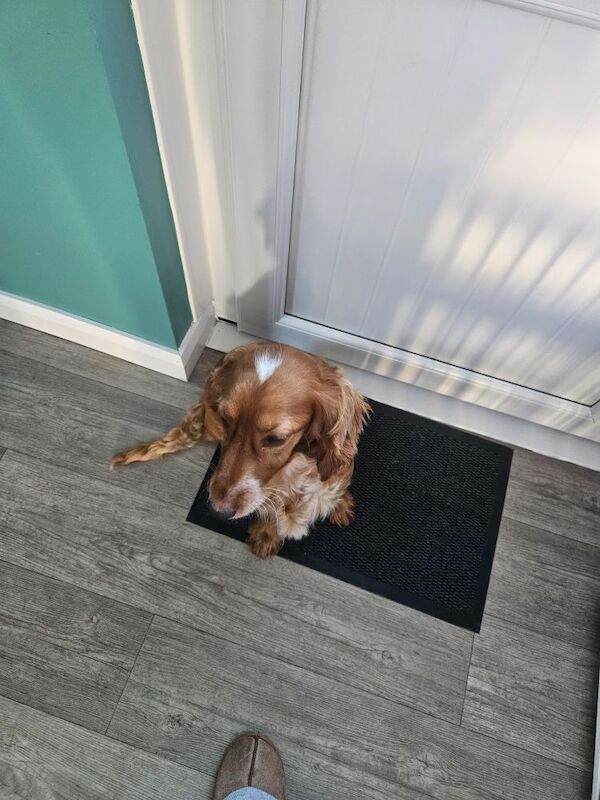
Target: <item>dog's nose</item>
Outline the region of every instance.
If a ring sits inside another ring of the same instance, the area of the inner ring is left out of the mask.
[[[227,508],[223,510],[219,510],[215,509],[216,513],[221,517],[225,519],[229,519],[233,518],[235,514],[235,510],[230,508]]]
[[[228,505],[225,501],[221,500],[221,501],[211,498],[210,504],[214,512],[220,516],[226,519],[230,519],[236,514],[235,509]]]

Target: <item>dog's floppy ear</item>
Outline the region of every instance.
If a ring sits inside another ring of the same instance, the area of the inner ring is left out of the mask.
[[[225,433],[224,424],[217,410],[218,400],[222,392],[222,388],[220,379],[225,358],[222,358],[210,373],[203,393],[198,403],[189,413],[193,420],[193,424],[197,429],[203,439],[220,442],[224,439]]]
[[[224,438],[225,434],[224,424],[215,408],[204,400],[200,404],[200,412],[201,422],[203,429],[203,437],[208,441],[222,442]]]
[[[351,465],[356,454],[359,437],[370,412],[370,407],[363,397],[357,392],[337,367],[328,367],[327,373],[315,392],[313,417],[308,432],[309,452],[316,458],[318,471],[322,480],[326,480],[337,472]]]

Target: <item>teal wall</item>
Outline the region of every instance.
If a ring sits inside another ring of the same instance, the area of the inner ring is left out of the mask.
[[[126,0],[0,0],[0,289],[172,348],[179,344],[192,321],[172,217],[165,187],[132,15]]]

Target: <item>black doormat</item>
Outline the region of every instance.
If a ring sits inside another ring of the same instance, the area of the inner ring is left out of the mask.
[[[350,526],[341,528],[323,520],[315,524],[309,536],[301,541],[287,541],[279,554],[283,557],[478,633],[480,628],[511,463],[512,450],[476,436],[371,400],[373,415],[360,441],[351,490],[356,502],[356,518]],[[215,455],[187,518],[191,522],[243,541],[247,534],[248,518],[234,523],[213,514],[208,503],[207,482],[219,453]]]

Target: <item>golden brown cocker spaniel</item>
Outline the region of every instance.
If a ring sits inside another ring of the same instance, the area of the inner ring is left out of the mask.
[[[151,460],[191,447],[199,441],[215,441],[220,443],[220,459],[209,485],[210,501],[215,511],[233,519],[256,514],[249,528],[249,545],[257,556],[266,557],[276,554],[286,538],[300,539],[306,535],[311,524],[318,519],[328,517],[334,523],[347,526],[353,517],[353,499],[349,491],[358,440],[370,410],[368,404],[337,368],[316,357],[289,346],[263,342],[239,347],[226,354],[210,375],[202,397],[177,426],[160,439],[126,450],[112,459],[113,466]]]

